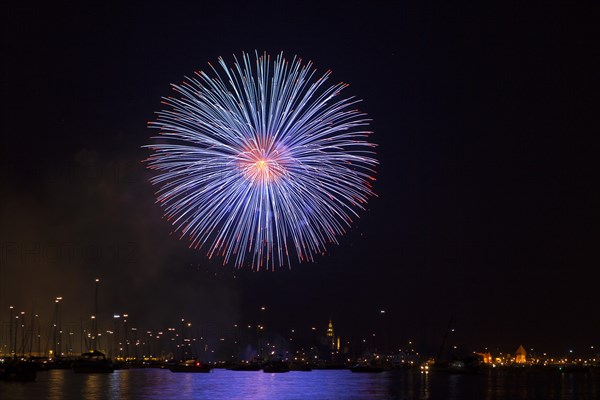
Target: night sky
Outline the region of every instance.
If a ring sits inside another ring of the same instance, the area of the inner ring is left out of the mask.
[[[520,344],[558,353],[599,344],[600,318],[591,311],[598,306],[597,203],[591,195],[598,183],[578,178],[587,189],[575,190],[565,144],[559,137],[567,110],[562,94],[558,5],[547,2],[525,6],[522,2],[460,6],[442,2],[338,2],[204,2],[143,2],[85,5],[80,2],[17,2],[2,6],[2,92],[0,320],[8,319],[8,305],[49,316],[55,296],[64,296],[65,319],[77,321],[92,310],[93,278],[100,277],[100,313],[128,312],[139,325],[163,327],[183,316],[194,321],[223,324],[256,320],[260,306],[267,305],[266,323],[274,329],[317,327],[323,331],[330,316],[342,337],[359,337],[384,324],[396,342],[414,340],[422,351],[436,351],[451,315],[456,332],[451,341],[474,350],[485,346],[511,352]],[[351,83],[344,93],[362,98],[361,109],[370,115],[380,164],[374,189],[377,194],[351,231],[314,264],[297,264],[271,272],[238,271],[187,247],[163,218],[142,160],[150,154],[143,147],[153,133],[146,126],[160,108],[160,97],[171,94],[170,86],[222,56],[230,63],[233,55],[256,50],[311,59],[319,71],[333,70],[332,80]],[[379,309],[387,310],[382,322]]]

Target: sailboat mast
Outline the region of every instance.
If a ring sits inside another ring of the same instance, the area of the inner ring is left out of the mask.
[[[94,313],[92,316],[92,349],[97,351],[98,345],[98,325],[97,321],[98,317],[98,295],[99,281],[100,281],[97,277],[95,280],[95,285],[94,308]]]
[[[442,355],[445,344],[448,334],[448,333],[451,329],[452,323],[454,318],[454,314],[453,313],[449,320],[447,329],[444,335],[443,340],[441,345],[436,359],[436,363],[438,363]]]

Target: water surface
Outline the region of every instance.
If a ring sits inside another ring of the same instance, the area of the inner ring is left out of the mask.
[[[428,400],[447,399],[466,400],[471,399],[504,400],[533,399],[595,400],[600,399],[600,371],[584,374],[563,375],[552,372],[535,373],[494,371],[479,375],[422,375],[417,371],[390,371],[378,374],[358,374],[345,370],[301,372],[297,371],[280,374],[268,374],[261,371],[251,372],[239,372],[217,369],[208,374],[171,373],[168,369],[133,369],[116,371],[112,374],[76,374],[68,370],[56,370],[39,373],[35,383],[16,383],[0,382],[0,400],[63,399],[237,399],[419,399]]]

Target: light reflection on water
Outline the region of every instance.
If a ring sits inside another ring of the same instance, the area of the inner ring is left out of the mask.
[[[600,370],[589,374],[562,375],[549,372],[539,373],[513,373],[498,371],[475,376],[461,375],[422,375],[418,372],[402,371],[392,371],[379,374],[354,374],[347,370],[335,371],[292,372],[281,374],[266,374],[261,371],[253,372],[236,372],[224,370],[216,370],[209,374],[172,373],[168,370],[154,369],[132,369],[116,371],[112,374],[76,374],[68,370],[57,370],[39,373],[37,381],[32,383],[0,383],[0,399],[115,399],[291,399],[415,399],[426,400],[449,399],[465,400],[472,399],[505,400],[538,398],[543,399],[577,400],[600,399]]]

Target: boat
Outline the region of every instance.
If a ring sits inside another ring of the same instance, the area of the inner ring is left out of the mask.
[[[381,367],[369,365],[358,364],[349,368],[351,372],[356,373],[380,373],[385,371],[385,369]]]
[[[306,363],[291,363],[290,366],[290,370],[293,371],[299,371],[308,372],[312,371],[312,368],[310,364]]]
[[[0,364],[0,381],[17,382],[31,382],[36,380],[38,366],[33,362],[14,358],[5,360],[4,363]]]
[[[345,370],[349,368],[348,365],[340,364],[331,364],[325,363],[327,364],[311,364],[311,368],[314,370]]]
[[[68,357],[58,357],[60,358],[56,358],[50,359],[45,363],[46,369],[72,369],[72,364],[74,360]]]
[[[72,368],[75,373],[113,373],[115,368],[111,360],[106,358],[105,354],[97,350],[95,350],[82,354],[80,358],[72,363]]]
[[[212,369],[211,365],[206,364],[202,364],[195,358],[185,359],[183,362],[168,366],[169,370],[172,372],[200,373],[209,373]]]
[[[269,361],[268,361],[262,366],[263,372],[268,373],[283,373],[288,372],[290,371],[290,367],[288,362],[280,359],[273,359]]]
[[[262,369],[261,365],[257,363],[240,363],[229,368],[229,370],[234,371],[258,371]]]
[[[434,363],[428,366],[428,371],[432,373],[461,374],[479,374],[487,371],[487,367],[483,361],[483,359],[480,355],[467,357],[468,358],[458,358],[452,354],[451,361],[441,361],[444,353],[446,341],[449,333],[454,332],[453,325],[454,314],[452,314],[449,320],[441,345]]]
[[[479,374],[487,370],[485,367],[478,359],[473,357],[470,357],[465,359],[454,359],[449,362],[437,362],[430,366],[430,371],[434,373],[461,374]]]
[[[115,371],[116,370],[123,370],[127,369],[127,370],[132,368],[132,363],[129,361],[118,361],[118,360],[113,363]]]

